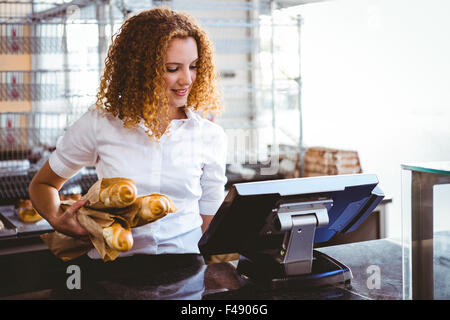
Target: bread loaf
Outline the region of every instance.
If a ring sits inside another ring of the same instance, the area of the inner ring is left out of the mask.
[[[109,227],[103,228],[103,236],[108,246],[113,249],[120,251],[127,251],[131,249],[133,245],[133,239],[132,234],[130,229],[126,229],[119,223],[114,223]]]
[[[124,178],[103,178],[95,183],[89,190],[87,194],[83,198],[87,199],[86,207],[103,210],[114,208],[114,209],[128,207],[135,202],[137,194],[137,189],[133,180]]]
[[[170,198],[164,195],[155,193],[146,196],[138,197],[132,206],[126,208],[121,211],[117,211],[117,215],[118,214],[127,220],[130,224],[132,228],[141,226],[159,219],[170,213],[176,212],[177,210],[176,206]]]
[[[159,194],[152,194],[147,196],[140,198],[141,211],[139,212],[140,218],[148,222],[151,222],[163,217],[164,216],[169,213],[178,211],[175,205],[169,197]]]

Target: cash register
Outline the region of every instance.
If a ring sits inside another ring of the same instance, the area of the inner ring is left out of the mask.
[[[240,183],[232,186],[209,226],[198,243],[201,254],[205,256],[232,253],[240,253],[240,259],[237,266],[237,272],[248,280],[273,288],[285,288],[319,286],[339,283],[350,284],[352,277],[351,270],[345,265],[345,261],[339,261],[314,249],[314,244],[323,243],[333,238],[336,234],[353,232],[369,216],[385,196],[379,186],[376,174],[351,174]]]

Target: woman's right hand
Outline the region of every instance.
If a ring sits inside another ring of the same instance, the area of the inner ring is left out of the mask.
[[[77,211],[85,204],[87,200],[83,199],[84,200],[79,200],[69,207],[64,212],[53,219],[51,224],[54,229],[59,232],[72,237],[86,239],[89,234],[87,230],[79,224],[77,217]]]

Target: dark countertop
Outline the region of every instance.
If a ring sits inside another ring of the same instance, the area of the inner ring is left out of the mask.
[[[238,275],[235,268],[236,262],[225,262],[206,265],[202,257],[197,255],[136,256],[119,259],[113,262],[92,261],[86,256],[67,262],[60,261],[47,250],[4,255],[0,256],[0,299],[109,299],[132,300],[148,299],[179,300],[185,299],[194,300],[265,300],[338,299],[351,300],[382,299],[397,300],[402,298],[402,275],[401,246],[393,241],[383,239],[321,248],[317,250],[343,262],[351,269],[353,276],[350,287],[343,284],[312,289],[273,290],[257,285]],[[67,268],[72,265],[78,267],[81,276],[80,289],[67,290],[67,283],[76,285],[75,273]],[[378,267],[379,283],[373,280],[374,271]]]
[[[353,275],[352,286],[348,291],[356,295],[360,295],[366,299],[385,300],[395,300],[402,299],[402,248],[400,244],[390,240],[383,239],[322,248],[317,249],[346,264],[351,270]],[[377,284],[375,276],[378,272],[380,281]]]

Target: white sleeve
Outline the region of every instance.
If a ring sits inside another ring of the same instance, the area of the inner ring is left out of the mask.
[[[89,111],[83,115],[69,127],[63,136],[59,138],[56,145],[56,149],[51,155],[49,159],[49,164],[52,170],[60,177],[68,179],[77,173],[81,169],[86,166],[90,166],[95,164],[97,160],[97,152],[96,137],[95,133],[96,129],[96,115],[93,111]]]
[[[202,189],[202,195],[199,201],[200,214],[207,215],[214,215],[218,210],[224,199],[224,190],[227,179],[225,173],[226,169],[227,141],[226,135],[222,128],[218,127],[220,130],[218,136],[217,134],[203,141],[206,160],[203,167],[203,173],[201,177],[200,182]]]

